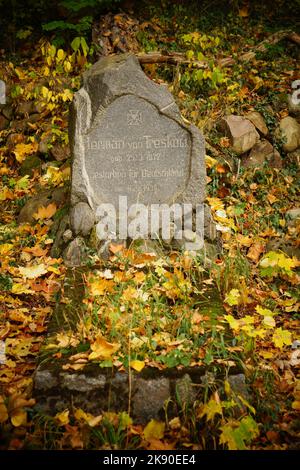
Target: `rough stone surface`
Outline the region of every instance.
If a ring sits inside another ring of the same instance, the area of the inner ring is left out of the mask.
[[[286,215],[289,219],[294,221],[295,220],[300,219],[300,207],[296,207],[291,209],[286,212]]]
[[[282,161],[281,157],[279,153],[266,139],[262,139],[262,140],[255,144],[253,148],[251,149],[250,154],[242,159],[243,166],[248,167],[261,167],[266,161],[270,167],[281,169],[282,167]]]
[[[225,132],[226,135],[230,138],[232,149],[239,155],[244,153],[250,150],[256,143],[259,139],[259,135],[254,126],[249,120],[241,116],[230,115],[222,119],[221,123],[221,127]]]
[[[20,169],[20,173],[22,176],[27,175],[31,176],[33,174],[34,170],[41,167],[42,166],[42,162],[37,155],[31,155],[27,157],[21,165]]]
[[[73,240],[72,240],[66,249],[64,253],[64,261],[66,266],[69,267],[76,267],[80,266],[85,263],[84,262],[86,250],[86,246],[84,241],[81,237],[77,237]]]
[[[235,374],[237,375],[232,375],[228,377],[228,381],[230,385],[232,390],[238,395],[240,395],[247,400],[249,400],[250,396],[247,387],[244,374]]]
[[[44,190],[39,192],[38,194],[27,201],[23,208],[22,208],[18,217],[18,223],[33,223],[35,220],[33,216],[41,206],[46,207],[50,204],[54,203],[58,206],[62,206],[66,202],[67,198],[67,192],[66,188],[57,188],[54,190]]]
[[[299,117],[300,115],[300,101],[297,105],[294,101],[293,102],[292,95],[288,95],[288,100],[287,98],[288,104],[288,109],[290,114],[294,116]],[[298,95],[299,97],[299,92]]]
[[[167,88],[154,83],[143,72],[136,58],[129,54],[106,57],[94,64],[84,76],[82,88],[75,94],[71,122],[70,140],[73,158],[71,203],[87,202],[94,211],[102,203],[113,203],[117,207],[119,195],[127,196],[129,205],[137,202],[146,204],[179,202],[202,203],[205,196],[204,140],[198,129],[191,125],[186,125],[181,118],[178,108]]]
[[[9,123],[9,122],[4,116],[0,115],[0,131],[1,131],[7,128]]]
[[[70,151],[68,146],[67,145],[59,144],[54,144],[50,149],[50,153],[53,158],[57,161],[63,161],[67,160],[70,156]]]
[[[72,230],[74,231],[76,235],[80,234],[84,236],[87,236],[93,227],[95,220],[95,214],[87,203],[81,202],[72,207],[70,214],[70,221]]]
[[[53,373],[49,370],[44,370],[38,367],[35,373],[35,377],[34,377],[36,389],[41,390],[45,390],[50,389],[57,386],[58,384],[58,379],[54,373]]]
[[[91,377],[85,374],[79,374],[61,373],[61,387],[80,392],[87,392],[87,391],[103,389],[105,385],[106,381],[105,375],[100,375],[100,374],[96,377]]]
[[[269,132],[264,119],[262,115],[259,112],[255,111],[251,111],[245,115],[246,118],[252,122],[252,123],[260,133],[264,136],[266,136],[268,133]]]
[[[170,385],[169,380],[165,378],[144,380],[144,379],[137,378],[134,382],[135,391],[133,394],[132,408],[134,417],[136,417],[137,421],[143,422],[148,419],[159,419],[161,413],[163,409],[165,401],[170,397]]]
[[[184,376],[179,379],[178,378],[175,382],[175,388],[176,396],[179,402],[179,403],[182,407],[190,405],[196,400],[197,396],[197,391],[196,387],[193,386],[193,382],[191,378],[188,374],[185,374]]]
[[[280,121],[279,128],[277,128],[276,134],[280,139],[280,137],[284,139],[283,148],[286,152],[291,152],[297,149],[300,145],[300,126],[298,122],[293,117],[287,116]]]

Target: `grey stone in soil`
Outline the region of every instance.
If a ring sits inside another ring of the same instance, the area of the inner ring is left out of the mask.
[[[66,249],[64,253],[64,261],[66,266],[69,267],[77,267],[81,266],[85,263],[86,259],[86,246],[83,238],[79,237],[77,237],[73,240],[72,240]]]
[[[279,126],[276,130],[276,134],[277,138],[283,138],[283,149],[287,152],[292,152],[297,149],[300,145],[300,125],[297,120],[289,116],[287,116],[280,121]]]
[[[9,124],[9,122],[4,116],[0,115],[0,131],[1,131],[7,128]]]
[[[286,217],[290,220],[294,221],[295,220],[300,219],[300,207],[294,207],[296,208],[289,209],[286,213]]]
[[[136,419],[136,422],[144,422],[150,419],[159,419],[163,411],[165,402],[170,396],[170,384],[168,378],[152,379],[147,380],[139,378],[135,378],[133,387],[134,389],[132,400],[132,407],[133,415]]]
[[[43,162],[41,160],[37,155],[30,155],[25,159],[21,165],[20,169],[20,173],[22,176],[27,175],[31,176],[33,173],[35,169],[41,168]]]
[[[21,210],[18,217],[18,223],[34,223],[35,221],[33,215],[38,211],[39,207],[47,207],[49,204],[54,203],[58,206],[61,206],[66,203],[67,199],[68,192],[66,188],[63,187],[52,190],[42,190],[37,194],[28,200],[24,206]]]
[[[71,208],[70,214],[70,218],[71,228],[77,236],[79,233],[80,235],[87,236],[90,232],[94,225],[95,221],[95,215],[94,213],[88,204],[83,202],[80,202]]]
[[[57,144],[59,143],[55,144],[50,148],[50,153],[53,158],[57,161],[63,161],[67,160],[70,156],[70,151],[68,146],[63,144]]]
[[[59,219],[55,220],[51,228],[51,234],[54,238],[54,242],[51,249],[51,257],[55,258],[59,258],[66,245],[72,238],[72,233],[69,228],[70,224],[69,216],[68,214]],[[69,239],[65,239],[65,233],[69,231],[71,235]]]
[[[264,136],[266,136],[268,133],[269,132],[264,119],[262,115],[259,112],[255,111],[251,111],[245,115],[246,118],[252,122],[252,123],[260,133]]]
[[[234,115],[230,115],[223,118],[220,123],[220,127],[230,139],[232,149],[239,155],[240,155],[248,151],[257,143],[259,139],[259,135],[251,121],[241,116]]]
[[[248,167],[262,167],[266,163],[273,168],[282,169],[282,160],[280,155],[278,151],[272,146],[268,140],[263,139],[255,144],[248,155],[242,158],[242,162],[243,166]]]
[[[135,56],[127,54],[103,58],[95,64],[83,75],[83,86],[75,95],[71,117],[70,136],[71,149],[73,157],[71,203],[88,202],[93,211],[102,203],[111,203],[118,207],[119,195],[128,196],[128,205],[139,202],[145,204],[180,202],[202,203],[205,195],[204,139],[196,127],[184,123],[172,96],[166,88],[151,81],[143,72]]]
[[[175,383],[175,393],[177,400],[182,408],[184,408],[184,406],[188,406],[193,404],[197,397],[197,389],[193,384],[193,382],[189,374],[184,374],[181,378],[176,380]]]
[[[296,117],[300,117],[300,101],[299,103],[295,103],[295,101],[293,98],[292,93],[290,96],[289,94],[287,100],[288,102],[288,106],[289,114]],[[300,95],[298,92],[298,96],[300,96]]]

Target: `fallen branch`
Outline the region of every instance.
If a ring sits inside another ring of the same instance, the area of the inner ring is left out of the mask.
[[[227,67],[232,66],[238,62],[247,62],[253,60],[258,52],[262,53],[267,52],[269,46],[274,45],[285,38],[286,38],[300,46],[300,37],[297,33],[290,31],[280,31],[275,33],[251,50],[243,54],[236,59],[228,57],[218,60],[218,65],[221,67]],[[151,53],[140,53],[136,55],[141,64],[166,63],[176,65],[181,64],[190,65],[196,68],[208,69],[208,61],[204,60],[203,61],[187,60],[185,53],[173,52],[174,53],[163,52],[165,53],[157,52],[153,52]]]

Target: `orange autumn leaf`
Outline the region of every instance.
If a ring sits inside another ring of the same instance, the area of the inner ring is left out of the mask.
[[[104,293],[112,292],[115,284],[113,280],[109,280],[105,279],[101,278],[103,279],[97,279],[91,282],[90,285],[90,291],[93,296],[102,295],[106,294]]]
[[[255,242],[249,249],[247,255],[247,257],[253,261],[253,262],[257,263],[261,255],[264,251],[264,246],[262,243],[258,242]]]
[[[57,209],[56,205],[53,203],[52,203],[47,206],[46,207],[42,206],[38,208],[38,210],[33,216],[36,220],[40,220],[49,219],[56,213]]]
[[[120,348],[120,345],[116,343],[110,343],[100,336],[91,344],[91,347],[92,351],[89,355],[89,360],[99,359],[104,360],[110,359],[115,352]]]

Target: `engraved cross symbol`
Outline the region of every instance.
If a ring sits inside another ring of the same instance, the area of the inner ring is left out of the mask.
[[[136,110],[129,110],[128,114],[127,115],[127,119],[128,125],[140,125],[142,122],[142,115],[140,111]]]

